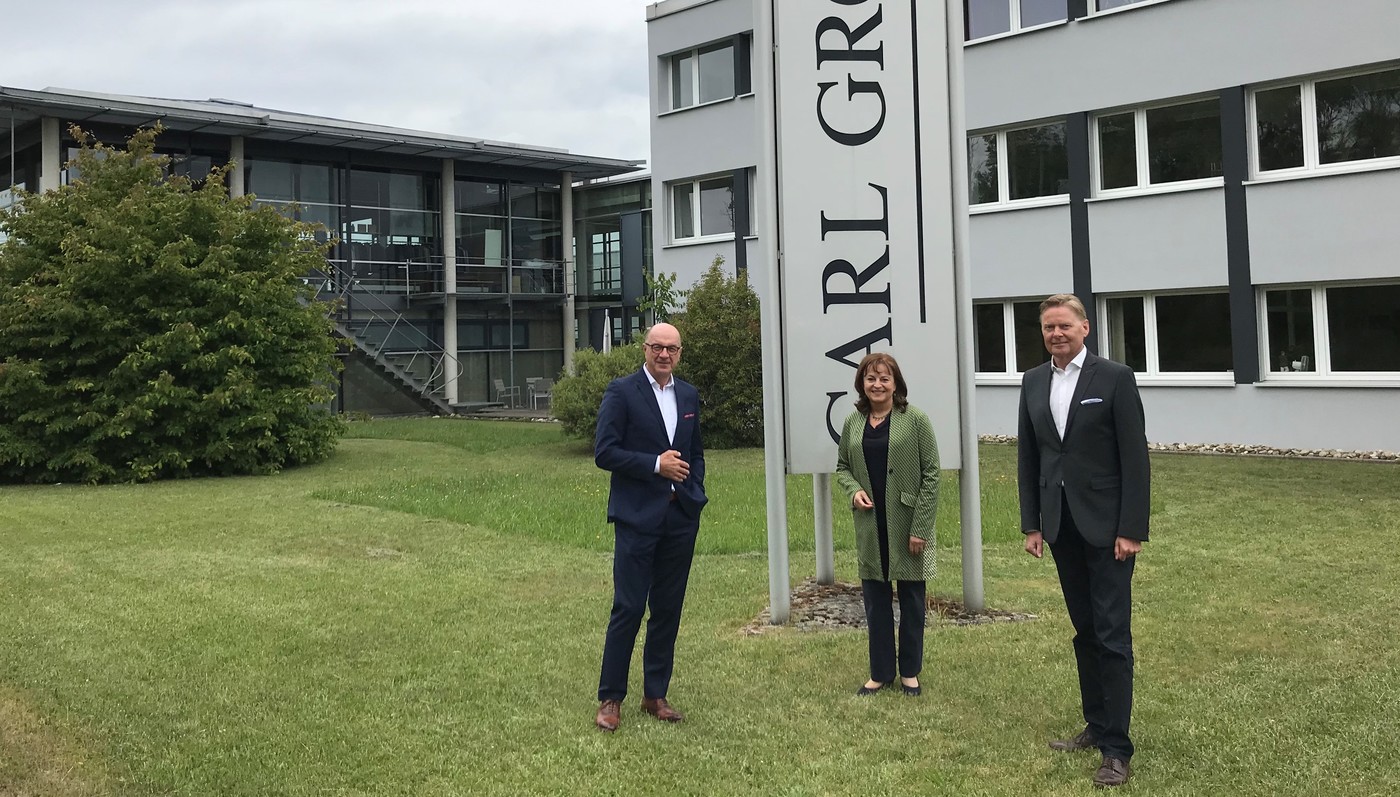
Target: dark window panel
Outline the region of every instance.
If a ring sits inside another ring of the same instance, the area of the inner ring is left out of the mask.
[[[1107,301],[1108,347],[1111,359],[1127,365],[1135,371],[1141,373],[1147,371],[1145,321],[1142,297],[1111,298]]]
[[[1133,111],[1101,117],[1098,121],[1099,153],[1101,180],[1100,189],[1112,189],[1136,186],[1138,182],[1136,131]]]
[[[1067,19],[1067,0],[1019,0],[1020,6],[1020,28],[1026,28]]]
[[[1311,371],[1316,369],[1316,359],[1312,296],[1312,292],[1309,288],[1266,291],[1266,308],[1270,370],[1283,372],[1290,371]]]
[[[1153,109],[1146,111],[1150,183],[1157,184],[1222,176],[1221,118],[1218,99],[1212,99],[1188,104]]]
[[[1320,161],[1325,164],[1396,156],[1400,156],[1400,69],[1383,72],[1318,82],[1316,86],[1316,98]]]
[[[969,203],[974,205],[997,202],[999,198],[998,189],[997,158],[997,136],[993,134],[969,136],[968,140],[969,184]]]
[[[1229,297],[1227,293],[1159,296],[1155,300],[1159,369],[1163,372],[1220,372],[1233,370],[1230,328]]]
[[[1375,371],[1400,372],[1400,285],[1369,285],[1363,286],[1330,288],[1326,289],[1328,325],[1332,372]]]
[[[965,12],[965,38],[969,41],[1010,31],[1010,6],[1008,0],[964,0]]]
[[[1048,361],[1051,357],[1045,346],[1040,324],[1039,301],[1019,302],[1013,304],[1013,323],[1016,352],[1016,370],[1022,372]]]
[[[1007,132],[1009,195],[1011,200],[1068,194],[1068,164],[1065,138],[1067,129],[1063,122],[1033,128]]]
[[[1290,86],[1257,92],[1255,96],[1255,109],[1257,128],[1257,145],[1259,169],[1263,171],[1300,167],[1304,165],[1304,142],[1300,86]]]
[[[1006,347],[1003,318],[1003,305],[998,304],[974,304],[975,372],[1004,373],[1006,369]]]

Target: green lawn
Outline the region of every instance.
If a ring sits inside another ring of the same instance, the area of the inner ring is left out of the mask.
[[[739,634],[767,602],[761,451],[713,452],[708,463],[711,495],[679,643],[672,700],[690,716],[680,727],[649,721],[629,699],[621,731],[609,737],[591,727],[602,633],[610,603],[610,531],[603,521],[607,475],[593,467],[589,451],[548,424],[416,420],[357,423],[330,462],[278,476],[107,487],[0,487],[0,795],[620,795],[1085,794],[1096,758],[1046,751],[1046,738],[1079,730],[1070,636],[1051,565],[1019,551],[1012,447],[982,448],[987,596],[991,606],[1040,614],[1029,623],[929,629],[922,699],[853,697],[866,675],[862,632]],[[1400,563],[1389,551],[1400,532],[1400,467],[1376,464],[1154,455],[1154,527],[1136,578],[1138,671],[1133,792],[1156,795],[1400,794],[1400,648]],[[945,480],[936,594],[961,595],[955,479]],[[793,579],[812,572],[810,477],[789,481]],[[837,510],[838,576],[854,579],[848,513]]]

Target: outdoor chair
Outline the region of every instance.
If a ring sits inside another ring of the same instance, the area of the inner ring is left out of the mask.
[[[541,399],[545,400],[548,406],[551,396],[554,380],[549,378],[540,378],[535,384],[531,395],[532,409],[537,409]]]
[[[513,408],[518,405],[520,397],[520,390],[519,386],[506,386],[501,378],[493,379],[495,391],[495,402],[502,402],[506,398],[510,399],[509,405]]]

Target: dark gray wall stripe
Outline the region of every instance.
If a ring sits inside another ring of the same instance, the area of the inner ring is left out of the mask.
[[[1067,19],[1072,20],[1080,19],[1087,16],[1088,6],[1088,0],[1068,0],[1067,7]]]
[[[747,271],[747,248],[745,239],[749,234],[750,205],[748,168],[740,168],[732,172],[734,206],[735,248],[735,274]]]
[[[1066,140],[1069,174],[1070,222],[1072,265],[1072,291],[1084,302],[1089,318],[1091,332],[1086,344],[1094,351],[1098,351],[1096,331],[1098,327],[1095,302],[1092,290],[1092,277],[1089,222],[1087,201],[1091,193],[1090,147],[1089,136],[1089,114],[1084,111],[1066,116]]]
[[[645,269],[644,256],[645,241],[642,211],[620,213],[620,232],[622,279],[622,303],[624,307],[635,308],[645,293],[643,274]]]
[[[1236,384],[1249,384],[1259,381],[1259,345],[1257,312],[1251,270],[1245,181],[1249,178],[1248,147],[1247,97],[1244,87],[1232,87],[1221,91],[1222,168],[1224,177],[1228,284],[1234,376]]]
[[[735,36],[733,42],[735,86],[735,95],[742,95],[752,93],[751,33],[743,33]]]

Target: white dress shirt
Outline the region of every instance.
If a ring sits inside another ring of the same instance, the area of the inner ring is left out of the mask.
[[[650,383],[659,406],[666,429],[668,440],[673,443],[677,426],[678,416],[674,374],[664,387],[654,377],[647,368],[642,369]],[[660,473],[660,456],[658,455],[654,467],[654,473]]]
[[[1051,410],[1061,441],[1064,437],[1072,398],[1087,355],[1086,346],[1062,369],[1055,365],[1052,359],[1052,378],[1049,399]]]

